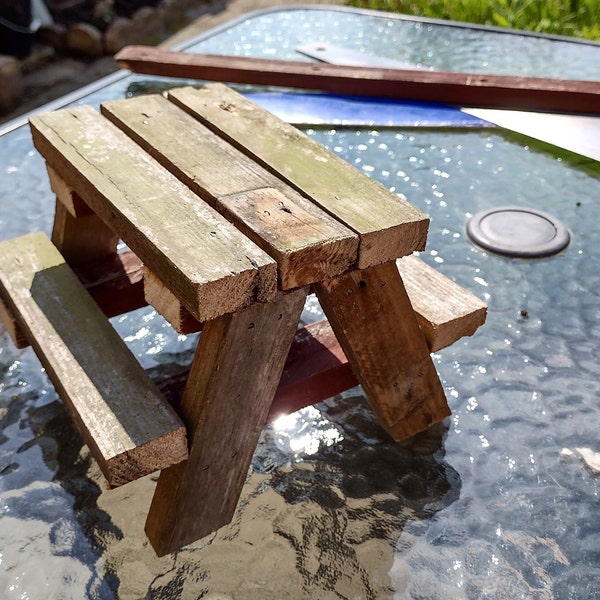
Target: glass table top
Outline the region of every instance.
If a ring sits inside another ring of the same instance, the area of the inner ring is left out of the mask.
[[[307,134],[431,216],[428,246],[420,257],[489,303],[488,322],[475,334],[433,355],[453,416],[415,438],[394,445],[379,428],[359,388],[283,418],[264,428],[233,523],[172,556],[157,559],[144,536],[143,527],[154,484],[153,476],[109,492],[31,349],[17,351],[0,326],[0,528],[1,594],[3,598],[233,598],[498,599],[502,598],[575,599],[600,597],[600,527],[595,518],[600,507],[599,383],[600,307],[600,186],[598,162],[496,127],[381,127],[322,124],[303,127]],[[520,74],[599,80],[600,46],[337,8],[283,8],[251,14],[202,36],[186,48],[190,51],[307,60],[294,50],[299,44],[318,41],[438,69]],[[0,138],[0,240],[37,230],[50,234],[54,205],[42,159],[32,147],[27,126],[18,126]],[[471,244],[465,232],[466,222],[477,210],[514,203],[550,212],[569,227],[572,242],[561,254],[538,261],[498,257]],[[197,337],[177,335],[150,307],[111,320],[150,374],[158,377],[189,363]],[[91,104],[191,83],[123,73],[63,103]],[[305,323],[323,318],[317,302],[311,296],[302,315]]]

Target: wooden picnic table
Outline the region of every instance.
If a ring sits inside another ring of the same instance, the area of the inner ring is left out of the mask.
[[[57,198],[51,245],[40,233],[1,243],[8,260],[0,272],[1,315],[19,341],[23,335],[35,348],[112,486],[161,469],[145,532],[159,556],[174,551],[228,523],[233,516],[259,435],[269,415],[310,404],[359,383],[381,425],[395,440],[405,439],[451,414],[430,354],[475,331],[485,320],[485,304],[410,254],[424,249],[429,222],[426,215],[298,131],[220,83],[197,89],[182,87],[168,93],[103,103],[99,112],[86,105],[35,116],[29,119],[35,146],[46,160],[51,186]],[[135,386],[126,380],[131,364],[113,334],[104,336],[106,317],[134,308],[148,302],[181,333],[203,329],[181,398],[174,411],[138,369]],[[329,321],[297,329],[307,294],[315,291]],[[130,250],[116,254],[119,238]],[[56,300],[45,310],[48,296]],[[165,416],[154,424],[153,414]]]

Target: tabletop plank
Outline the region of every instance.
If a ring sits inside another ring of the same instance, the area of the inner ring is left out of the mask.
[[[82,106],[31,117],[30,123],[35,146],[54,170],[136,253],[199,321],[204,321],[248,305],[253,299],[270,299],[276,291],[276,262],[153,159],[116,127],[89,106]]]
[[[266,168],[309,197],[318,205],[358,234],[360,238],[358,268],[364,268],[385,262],[424,249],[429,222],[427,216],[404,199],[390,192],[383,186],[359,171],[296,129],[223,84],[210,84],[199,90],[190,87],[170,90],[168,98],[197,118]]]
[[[185,112],[158,94],[104,103],[101,107],[102,113],[138,143],[150,154],[272,256],[278,263],[281,286],[283,290],[309,284],[348,270],[357,260],[358,236],[326,213]]]

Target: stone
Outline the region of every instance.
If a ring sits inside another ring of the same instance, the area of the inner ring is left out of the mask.
[[[19,63],[17,59],[11,56],[4,55],[0,55],[0,113],[5,113],[16,107],[22,99],[23,91],[23,81]]]
[[[134,28],[131,20],[123,17],[117,17],[110,25],[107,29],[104,35],[104,50],[107,54],[111,55],[116,53],[127,45],[134,43],[137,39],[137,33]]]
[[[66,37],[66,42],[68,49],[94,58],[98,58],[104,54],[104,48],[102,35],[100,31],[95,27],[86,23],[79,23],[72,26],[67,30]]]
[[[50,25],[44,25],[39,28],[36,33],[36,39],[41,43],[50,46],[56,50],[61,51],[66,49],[67,45],[66,38],[67,32],[67,28],[63,25],[59,23],[54,23]]]

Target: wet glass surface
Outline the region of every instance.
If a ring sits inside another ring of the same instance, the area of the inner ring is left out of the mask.
[[[0,598],[222,598],[509,599],[600,599],[600,528],[596,516],[600,507],[599,385],[600,305],[600,185],[598,164],[501,130],[357,129],[307,129],[308,135],[428,213],[432,219],[424,260],[489,303],[488,322],[475,335],[433,355],[453,416],[409,441],[394,445],[379,428],[359,388],[283,418],[264,429],[233,523],[171,556],[157,559],[144,537],[143,527],[154,484],[152,476],[110,492],[31,349],[17,351],[0,327]],[[380,54],[394,50],[380,36],[392,28],[399,51],[391,57],[406,59],[404,35],[420,40],[424,27],[344,11],[278,11],[250,18],[197,44],[198,51],[284,56],[310,34],[339,45],[342,39]],[[514,203],[548,211],[570,227],[572,242],[560,255],[541,260],[514,260],[474,248],[465,235],[466,220],[480,209]],[[24,126],[0,139],[0,240],[36,230],[50,232],[54,206],[43,165]],[[112,320],[114,325],[147,369],[157,378],[189,362],[196,337],[178,335],[149,307]],[[81,101],[91,104],[167,85],[166,81],[129,77]],[[311,297],[302,316],[306,323],[322,318],[317,302]],[[475,41],[464,60],[481,61]],[[546,64],[537,51],[532,60]]]

